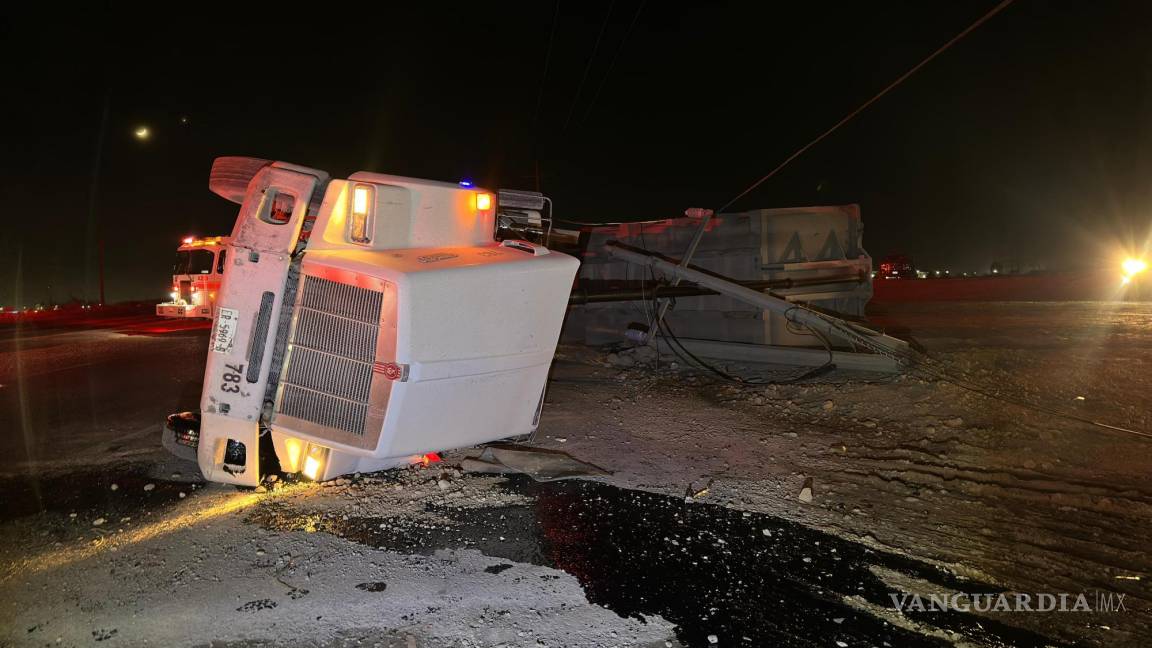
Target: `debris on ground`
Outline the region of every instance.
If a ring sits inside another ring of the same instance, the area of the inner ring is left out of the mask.
[[[811,503],[813,500],[813,489],[814,481],[812,477],[807,477],[799,493],[798,500],[804,503]]]
[[[494,443],[484,446],[478,455],[465,458],[461,463],[462,469],[468,472],[485,473],[523,473],[538,481],[548,481],[581,477],[607,476],[612,473],[597,466],[574,458],[567,453],[558,450],[513,444]]]

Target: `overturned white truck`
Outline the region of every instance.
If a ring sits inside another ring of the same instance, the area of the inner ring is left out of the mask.
[[[543,223],[544,196],[525,192],[489,192],[466,183],[448,183],[363,172],[341,181],[315,169],[251,158],[219,158],[212,168],[211,190],[241,205],[218,298],[205,375],[198,429],[166,426],[164,445],[194,454],[207,480],[255,486],[268,469],[260,460],[278,461],[280,470],[322,480],[357,471],[373,471],[406,463],[429,452],[531,433],[537,426],[546,382],[578,261],[527,240],[501,240],[499,222]]]

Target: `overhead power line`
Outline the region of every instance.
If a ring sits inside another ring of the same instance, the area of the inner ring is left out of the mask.
[[[645,6],[647,0],[641,0],[627,29],[608,66],[606,71],[601,79],[593,96],[581,119],[581,123],[587,120],[591,114],[605,86],[607,81],[615,67],[616,63],[636,25]]]
[[[563,131],[567,131],[573,116],[589,74],[590,69],[595,59],[612,14],[616,0],[613,0],[610,4],[606,15],[599,32],[593,48],[592,53],[586,64],[579,84],[563,127]]]
[[[557,28],[561,1],[557,0],[555,4],[554,13],[544,60],[543,72],[533,119],[533,125],[534,137],[536,136],[546,85],[553,45]]]
[[[786,158],[775,168],[723,205],[716,213],[721,213],[775,175],[790,163],[837,130],[871,105],[914,74],[931,61],[1011,4],[1014,0],[1003,0],[976,21],[917,64],[821,134]]]

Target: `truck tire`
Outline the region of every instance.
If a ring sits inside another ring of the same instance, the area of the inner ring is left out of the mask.
[[[273,163],[269,160],[259,158],[236,156],[217,157],[213,163],[210,174],[209,188],[214,193],[234,203],[241,204],[246,194],[248,185],[254,176],[262,169]]]

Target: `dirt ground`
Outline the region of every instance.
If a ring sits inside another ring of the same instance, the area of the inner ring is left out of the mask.
[[[726,645],[868,646],[1151,645],[1149,517],[1152,440],[1006,403],[1007,398],[1137,431],[1152,431],[1148,381],[1152,360],[1152,304],[1050,303],[891,304],[873,314],[874,322],[920,343],[958,382],[994,391],[990,396],[915,374],[888,380],[830,373],[816,383],[758,386],[729,384],[700,369],[653,362],[643,354],[561,347],[535,442],[612,471],[596,485],[551,486],[463,473],[449,466],[465,453],[448,453],[442,466],[356,477],[330,485],[279,484],[267,492],[240,492],[199,483],[193,467],[160,462],[141,450],[111,468],[104,457],[78,450],[56,469],[40,461],[37,480],[15,473],[5,482],[7,519],[0,525],[0,645],[178,645],[619,646]],[[1094,603],[1092,612],[900,614],[887,594],[959,592],[1086,593]],[[1099,611],[1100,594],[1123,595],[1123,610]],[[763,369],[728,365],[729,372]]]
[[[580,372],[571,358],[562,358],[541,441],[614,471],[612,484],[675,494],[712,482],[707,500],[747,510],[769,513],[884,549],[937,563],[943,570],[1015,592],[1109,592],[1125,594],[1126,613],[1001,615],[1010,623],[1041,630],[1053,638],[1098,645],[1151,645],[1148,580],[1152,564],[1146,545],[1150,530],[1152,440],[1043,414],[938,381],[912,376],[867,384],[826,377],[823,384],[753,387],[721,384],[702,371],[696,379],[677,373],[608,366]],[[962,380],[993,388],[997,394],[1145,433],[1152,432],[1149,378],[1152,373],[1152,305],[1084,303],[894,304],[871,316],[874,322],[899,335],[910,336]],[[800,502],[799,495],[807,478],[813,481],[812,503]],[[567,371],[588,376],[565,383]]]

